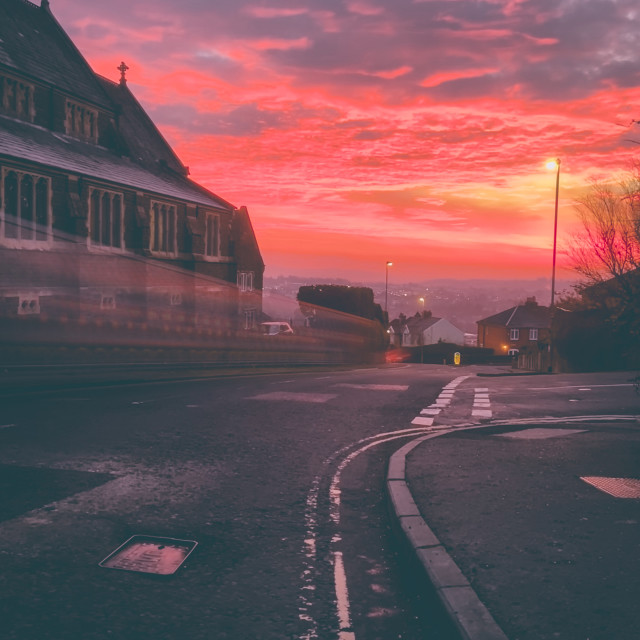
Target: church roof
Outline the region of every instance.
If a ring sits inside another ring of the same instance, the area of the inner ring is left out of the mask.
[[[129,156],[134,161],[152,170],[157,169],[159,160],[163,162],[166,167],[186,176],[187,170],[139,103],[128,88],[126,83],[116,83],[97,75],[98,80],[118,110],[118,132]]]
[[[196,204],[228,210],[234,209],[232,205],[189,179],[169,171],[159,172],[152,172],[126,158],[120,157],[103,148],[80,141],[72,137],[57,133],[12,119],[0,116],[0,156],[27,161],[51,168],[67,171],[117,185],[121,185],[167,197],[182,199]]]
[[[0,5],[0,66],[24,75],[47,86],[54,86],[71,96],[104,108],[111,110],[112,106],[107,96],[90,67],[48,9],[48,2],[44,2],[42,7],[25,0],[1,0]]]

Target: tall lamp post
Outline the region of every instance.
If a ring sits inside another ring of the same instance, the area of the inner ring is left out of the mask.
[[[385,320],[388,324],[389,321],[388,314],[388,275],[389,267],[394,264],[390,261],[386,261],[385,294]]]
[[[555,209],[554,217],[553,253],[552,262],[552,276],[551,289],[550,312],[549,343],[549,353],[550,359],[548,368],[549,372],[553,372],[554,349],[553,338],[551,333],[555,309],[555,287],[556,265],[557,232],[558,212],[559,190],[560,169],[561,163],[559,158],[554,161],[549,161],[546,166],[550,170],[556,169]]]
[[[547,168],[551,170],[556,169],[556,179],[555,202],[554,227],[553,244],[552,272],[551,297],[550,309],[553,311],[555,299],[555,286],[556,264],[557,231],[558,215],[559,185],[561,160],[559,159],[547,162]]]

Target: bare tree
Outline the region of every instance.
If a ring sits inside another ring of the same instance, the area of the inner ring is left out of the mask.
[[[586,278],[586,286],[608,281],[616,288],[623,299],[629,300],[630,296],[635,295],[637,271],[640,267],[640,166],[635,166],[630,177],[615,185],[600,183],[593,184],[585,195],[576,201],[576,208],[583,227],[582,232],[574,237],[569,248],[569,254],[575,269]]]

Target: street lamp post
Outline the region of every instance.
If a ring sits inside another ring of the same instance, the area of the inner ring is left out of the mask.
[[[549,344],[549,364],[548,371],[553,372],[554,349],[553,338],[551,333],[555,309],[555,289],[556,267],[557,230],[558,216],[559,189],[560,169],[561,161],[559,159],[547,163],[547,168],[551,170],[556,169],[555,209],[554,214],[553,256],[552,257],[552,275],[551,288],[550,311]]]
[[[547,162],[547,169],[556,169],[556,179],[555,202],[554,227],[553,244],[552,271],[551,298],[550,309],[553,310],[555,299],[555,286],[556,264],[557,231],[558,215],[559,190],[560,168],[561,162],[559,158],[554,161]]]
[[[390,261],[386,261],[385,284],[385,320],[388,324],[389,321],[388,314],[388,275],[389,267],[394,264]]]
[[[425,299],[424,297],[420,297],[419,299],[420,305],[421,303],[422,310],[424,313],[425,305]]]

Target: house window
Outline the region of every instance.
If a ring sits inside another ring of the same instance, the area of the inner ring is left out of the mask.
[[[97,111],[93,110],[74,102],[67,100],[66,107],[65,132],[69,135],[85,140],[93,142],[97,142]]]
[[[529,329],[529,340],[532,341],[537,341],[538,339],[538,329],[536,328],[533,328]]]
[[[91,189],[89,199],[89,236],[91,245],[121,249],[124,245],[123,238],[123,199],[121,194],[97,189]]]
[[[220,252],[219,221],[219,216],[211,214],[206,216],[206,227],[205,250],[206,256],[213,257],[218,256]]]
[[[32,122],[35,116],[34,97],[34,85],[26,84],[20,81],[5,77],[0,77],[0,106],[6,114],[25,120]]]
[[[250,271],[240,271],[237,275],[237,284],[240,291],[245,292],[253,291],[254,285],[254,272]]]
[[[50,179],[29,173],[8,170],[3,172],[0,193],[0,241],[9,246],[36,246],[49,240],[51,236],[50,193]]]
[[[152,202],[151,207],[151,233],[150,235],[151,251],[174,256],[177,251],[176,246],[176,210],[175,206],[157,202]]]
[[[519,329],[510,329],[510,340],[513,341],[519,340],[520,334],[519,336],[520,332]]]

